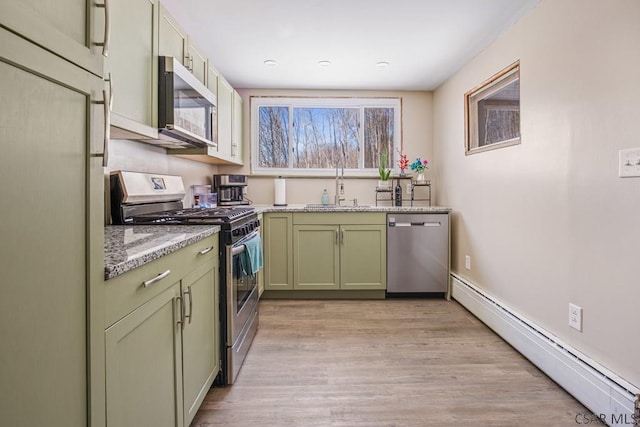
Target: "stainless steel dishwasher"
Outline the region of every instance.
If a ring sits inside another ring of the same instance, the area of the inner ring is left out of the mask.
[[[387,292],[390,296],[401,294],[409,294],[444,293],[449,297],[449,214],[396,214],[388,213],[387,218]]]

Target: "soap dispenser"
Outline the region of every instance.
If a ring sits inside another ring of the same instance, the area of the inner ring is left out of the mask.
[[[328,205],[329,203],[329,195],[327,189],[324,189],[322,195],[321,201],[322,205]]]

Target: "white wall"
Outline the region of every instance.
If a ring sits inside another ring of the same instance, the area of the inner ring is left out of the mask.
[[[402,99],[402,132],[404,152],[411,160],[419,156],[424,159],[433,160],[432,96],[431,92],[389,91],[356,91],[300,90],[244,89],[237,89],[244,102],[244,168],[220,166],[220,173],[237,173],[250,174],[250,100],[252,96],[260,96],[357,97],[398,97]],[[332,201],[335,194],[335,180],[323,178],[296,178],[288,177],[287,182],[287,204],[320,203],[323,189],[327,189]],[[345,195],[347,199],[357,198],[359,204],[374,204],[377,179],[347,178],[345,182]],[[263,177],[252,175],[249,180],[248,197],[258,204],[274,204],[274,177]],[[425,178],[434,180],[434,170],[431,166],[425,173]]]
[[[120,170],[175,175],[182,175],[187,193],[184,200],[185,206],[189,207],[191,202],[187,200],[189,196],[189,189],[191,185],[212,184],[211,176],[217,172],[217,167],[209,164],[197,162],[173,156],[167,155],[165,149],[148,144],[130,140],[110,140],[109,162],[106,172],[107,177],[110,171]]]
[[[640,386],[640,342],[637,338],[640,321],[640,178],[618,178],[618,149],[640,147],[638,124],[640,112],[640,0],[544,0],[483,52],[434,92],[434,134],[437,175],[438,203],[453,207],[452,269],[636,386]],[[521,62],[521,91],[522,145],[467,156],[464,152],[464,93],[519,58]],[[585,326],[582,333],[568,327],[568,302],[582,306]],[[471,271],[464,268],[464,255],[471,255]]]

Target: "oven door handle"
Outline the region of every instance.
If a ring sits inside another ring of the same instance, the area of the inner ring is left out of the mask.
[[[246,250],[246,246],[244,246],[243,244],[232,248],[232,256],[234,256],[243,252]]]
[[[259,230],[255,230],[240,241],[236,242],[232,248],[232,256],[241,253],[245,250],[245,243],[259,235]]]

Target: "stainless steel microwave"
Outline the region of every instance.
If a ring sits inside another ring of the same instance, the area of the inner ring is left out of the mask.
[[[199,148],[211,146],[217,147],[217,119],[216,96],[174,57],[160,56],[158,60],[159,64],[158,87],[158,122],[160,138],[167,141],[167,148]]]

